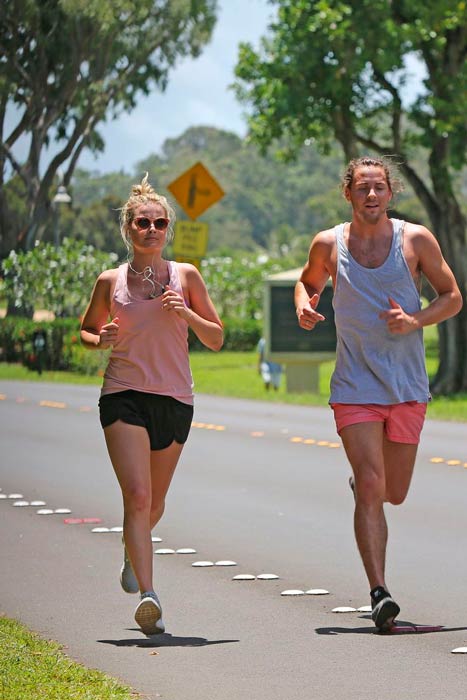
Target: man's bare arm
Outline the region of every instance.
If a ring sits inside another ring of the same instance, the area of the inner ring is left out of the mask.
[[[312,330],[319,321],[324,321],[325,317],[316,310],[319,303],[320,295],[330,276],[333,276],[332,259],[333,250],[335,245],[333,231],[325,231],[320,233],[314,238],[310,247],[308,260],[296,285],[294,297],[299,326],[306,330]]]
[[[462,307],[462,297],[454,276],[443,256],[439,244],[431,232],[423,226],[409,224],[408,236],[410,236],[411,252],[418,263],[418,268],[426,277],[438,295],[430,304],[423,309],[413,314],[408,314],[392,299],[388,299],[389,310],[380,313],[380,318],[385,319],[390,332],[398,334],[405,334],[422,327],[439,323],[457,314]]]

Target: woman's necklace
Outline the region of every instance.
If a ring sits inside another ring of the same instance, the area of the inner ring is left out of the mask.
[[[136,275],[142,279],[142,283],[148,283],[150,286],[149,294],[149,298],[153,299],[163,294],[165,290],[165,286],[157,279],[157,275],[155,271],[152,266],[148,265],[143,268],[143,270],[139,271],[135,270],[132,265],[130,261],[128,261],[128,265],[131,271]],[[157,285],[160,289],[157,289],[156,286]]]

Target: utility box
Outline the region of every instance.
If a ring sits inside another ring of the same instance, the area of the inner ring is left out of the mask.
[[[304,331],[298,324],[294,302],[294,289],[303,269],[299,268],[272,275],[265,280],[264,293],[264,323],[265,351],[267,359],[286,365],[287,391],[296,393],[307,392],[319,393],[319,366],[321,362],[335,359],[336,343],[336,333],[332,303],[333,291],[330,281],[323,290],[317,309],[327,320],[318,323],[313,331]]]

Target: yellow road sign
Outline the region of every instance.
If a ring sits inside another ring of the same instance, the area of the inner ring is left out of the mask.
[[[191,219],[195,219],[199,216],[211,206],[224,196],[225,193],[217,182],[201,162],[198,162],[186,171],[178,178],[168,185],[168,189],[174,196],[182,208]]]
[[[206,223],[191,221],[177,221],[175,225],[175,235],[173,245],[173,250],[176,255],[186,256],[190,258],[199,258],[205,255],[207,248],[209,227]]]

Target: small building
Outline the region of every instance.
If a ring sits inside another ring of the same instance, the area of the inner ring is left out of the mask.
[[[299,327],[294,304],[294,287],[301,274],[302,267],[272,275],[264,281],[264,322],[265,354],[268,359],[286,365],[286,391],[298,393],[307,392],[319,393],[319,363],[335,359],[336,333],[332,303],[333,291],[330,281],[322,292],[317,310],[327,319],[318,323],[314,330],[306,331]]]

